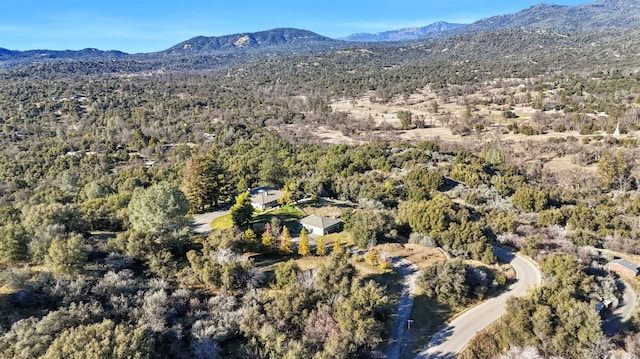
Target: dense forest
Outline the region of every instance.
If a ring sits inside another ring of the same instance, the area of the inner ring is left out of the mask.
[[[638,30],[560,32],[506,29],[407,43],[330,45],[289,54],[285,51],[208,54],[164,54],[19,62],[0,69],[0,358],[79,357],[112,358],[358,358],[383,356],[394,323],[401,279],[385,244],[410,251],[438,248],[446,254],[419,262],[414,316],[426,313],[401,357],[413,357],[442,323],[464,310],[506,289],[514,279],[511,269],[493,254],[495,244],[520,253],[536,262],[543,274],[543,284],[508,302],[506,315],[474,338],[462,358],[523,357],[607,358],[640,356],[638,311],[614,333],[602,330],[612,311],[596,312],[597,302],[619,303],[622,293],[616,276],[606,268],[612,258],[640,259],[639,143],[640,102]],[[345,230],[335,235],[309,236],[296,221],[309,211],[331,204],[336,208]],[[254,211],[247,188],[274,187],[284,193],[277,209]],[[228,224],[213,223],[211,232],[194,231],[193,220],[198,214],[229,209]]]

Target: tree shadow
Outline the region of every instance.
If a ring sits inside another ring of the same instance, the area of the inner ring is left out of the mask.
[[[414,297],[414,302],[411,317],[414,321],[412,330],[405,330],[405,335],[401,357],[402,359],[414,358],[424,349],[425,343],[429,343],[439,331],[439,329],[444,330],[444,340],[451,335],[451,328],[447,324],[443,323],[450,317],[451,313],[449,308],[438,303],[424,294],[420,294]]]
[[[613,337],[623,329],[626,323],[621,313],[617,313],[613,310],[608,308],[603,311],[604,314],[601,328],[604,334],[610,337]],[[634,289],[628,288],[620,281],[616,279],[616,284],[618,291],[622,292]],[[620,305],[628,305],[628,303],[621,302]],[[623,301],[627,297],[623,297]]]
[[[605,335],[612,337],[616,335],[619,331],[623,324],[622,317],[618,315],[612,313],[607,319],[602,322],[602,330]]]
[[[392,257],[391,261],[393,265],[394,269],[402,275],[405,276],[413,274],[419,271],[418,268],[408,261],[401,261],[404,257],[395,256],[393,257]]]
[[[460,182],[454,180],[449,178],[445,177],[443,183],[438,189],[439,191],[444,192],[450,191],[460,184]]]
[[[516,258],[515,254],[504,248],[496,246],[494,246],[493,249],[494,253],[499,260],[506,263],[510,263]]]
[[[446,341],[453,333],[453,328],[452,326],[447,324],[434,335],[429,342],[428,347],[432,347],[440,345]]]
[[[401,290],[402,286],[401,281],[401,277],[395,272],[390,271],[388,272],[368,274],[362,278],[363,282],[365,281],[372,280],[379,285],[386,286],[386,293],[397,293]]]
[[[453,334],[453,327],[449,325],[445,325],[432,337],[427,346],[427,348],[432,348],[442,344]],[[456,358],[457,354],[449,352],[434,351],[432,352],[423,354],[419,353],[415,358],[434,359],[451,359]]]
[[[449,353],[435,352],[436,353],[431,353],[427,356],[420,357],[420,358],[431,359],[452,359],[456,358],[457,355],[453,353]]]

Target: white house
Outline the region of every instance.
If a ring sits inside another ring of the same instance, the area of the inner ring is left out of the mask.
[[[316,235],[324,235],[330,233],[339,231],[342,227],[343,223],[339,220],[331,218],[314,215],[310,215],[300,220],[300,222],[305,229],[306,229],[308,233]]]
[[[278,205],[278,201],[283,195],[282,191],[269,187],[258,187],[249,190],[251,197],[251,203],[254,208],[260,210],[265,210],[269,208],[274,207]]]

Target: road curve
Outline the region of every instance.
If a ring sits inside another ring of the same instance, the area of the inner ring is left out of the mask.
[[[465,347],[475,334],[496,320],[506,312],[506,303],[508,298],[522,296],[528,288],[541,283],[542,279],[540,271],[533,263],[521,256],[510,252],[502,248],[494,247],[494,252],[498,258],[511,264],[516,273],[516,282],[510,285],[507,291],[494,298],[488,300],[464,313],[445,326],[433,336],[431,340],[415,358],[434,359],[455,358]]]

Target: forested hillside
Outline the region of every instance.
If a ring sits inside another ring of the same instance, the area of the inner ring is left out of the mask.
[[[266,32],[257,37],[195,38],[163,53],[51,59],[5,62],[0,79],[0,358],[74,357],[119,358],[353,358],[382,357],[394,324],[403,277],[395,267],[401,257],[417,266],[413,332],[408,333],[401,357],[412,358],[446,320],[508,288],[514,277],[513,268],[497,260],[492,248],[496,244],[530,257],[543,270],[544,284],[508,303],[507,314],[469,345],[466,357],[517,357],[524,352],[540,357],[603,358],[640,355],[637,312],[621,328],[603,330],[622,298],[623,287],[606,264],[616,257],[640,263],[639,179],[640,86],[638,28],[622,29],[499,30],[456,35],[439,40],[388,44],[338,43],[307,32],[288,30],[285,38]],[[345,224],[336,234],[313,235],[298,220],[310,214],[327,215]],[[264,186],[283,193],[274,210],[255,210],[248,189]],[[209,211],[217,214],[210,231],[194,231],[193,218]],[[268,42],[269,50],[231,49]],[[606,302],[611,308],[596,312],[597,304]],[[632,276],[627,291],[639,286]]]

